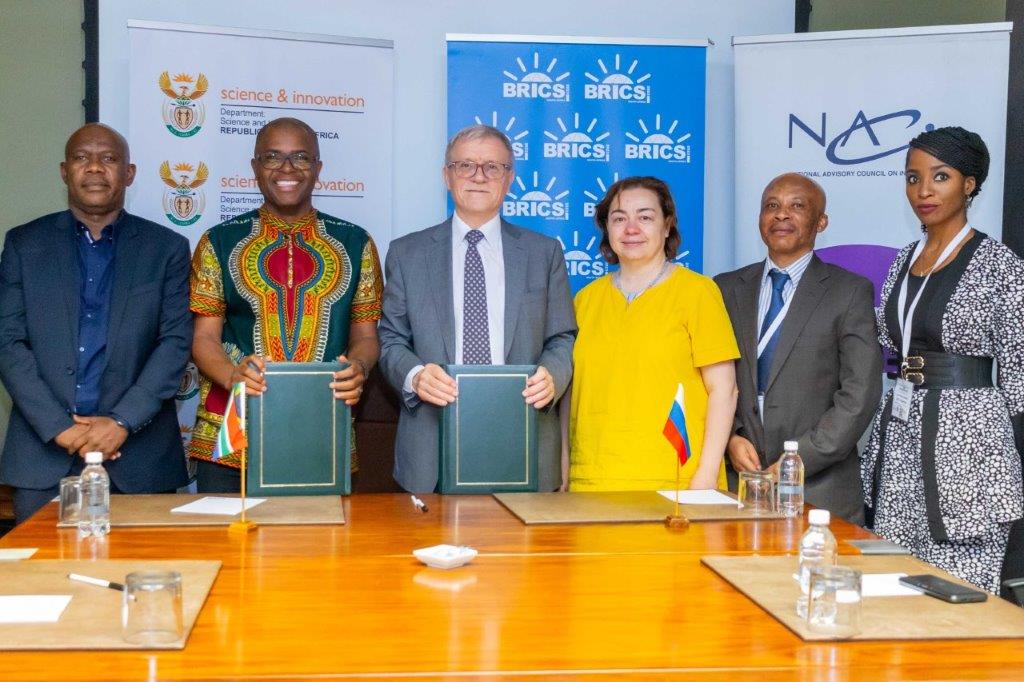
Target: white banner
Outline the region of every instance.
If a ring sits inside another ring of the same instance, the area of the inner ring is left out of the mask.
[[[251,166],[257,132],[268,121],[285,116],[301,119],[317,131],[323,168],[313,198],[316,209],[357,224],[370,232],[383,258],[391,238],[392,189],[393,49],[391,41],[129,21],[130,68],[128,141],[138,174],[129,195],[129,211],[184,233],[194,247],[204,230],[263,204]],[[183,440],[188,444],[195,419],[199,375],[190,363],[176,398]]]
[[[920,227],[907,201],[903,176],[907,144],[914,136],[933,127],[959,125],[982,135],[991,153],[991,172],[970,211],[971,224],[995,239],[1001,238],[1010,23],[735,38],[736,87],[736,266],[763,259],[766,250],[756,229],[762,188],[776,175],[791,171],[803,173],[820,183],[827,193],[829,226],[817,239],[818,253],[825,259],[871,278],[877,290],[898,248],[920,237]]]
[[[267,121],[287,115],[307,122],[318,134],[323,167],[313,203],[321,211],[360,225],[371,234],[383,255],[391,238],[393,79],[393,49],[390,41],[130,21],[129,144],[138,175],[130,195],[129,211],[185,233],[194,246],[204,230],[237,214],[257,208],[263,202],[251,168],[256,133]]]

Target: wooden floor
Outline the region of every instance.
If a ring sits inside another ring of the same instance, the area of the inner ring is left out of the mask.
[[[351,677],[373,678],[460,679],[479,676],[583,679],[630,675],[642,680],[673,676],[728,680],[965,679],[1024,680],[1024,641],[938,641],[805,644],[699,562],[704,554],[793,554],[805,520],[702,523],[676,534],[656,525],[525,526],[490,497],[423,496],[431,511],[420,514],[405,495],[362,495],[345,500],[348,525],[332,527],[263,527],[246,537],[230,535],[224,528],[116,529],[106,541],[78,541],[73,530],[56,530],[54,504],[0,540],[1,547],[39,547],[34,559],[143,558],[220,559],[224,565],[184,651],[166,653],[0,652],[0,680],[69,679],[253,679]],[[426,568],[411,557],[411,549],[440,543],[471,545],[481,553],[471,565],[450,572]],[[840,521],[833,524],[843,554],[857,551],[843,540],[872,537],[868,532]]]

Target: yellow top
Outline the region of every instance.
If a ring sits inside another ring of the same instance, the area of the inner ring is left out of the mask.
[[[574,299],[579,332],[574,350],[574,371],[570,427],[570,491],[673,489],[676,481],[676,454],[662,433],[679,383],[684,387],[685,414],[691,454],[680,475],[684,489],[696,471],[702,447],[708,395],[698,368],[740,357],[730,320],[717,285],[710,278],[676,266],[665,280],[646,291],[628,305],[609,274],[583,288]],[[724,465],[719,474],[719,488],[725,488]]]

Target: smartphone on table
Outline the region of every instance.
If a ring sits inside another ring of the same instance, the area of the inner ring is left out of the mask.
[[[930,574],[900,576],[899,583],[922,592],[928,595],[953,604],[983,602],[987,600],[987,594],[981,591],[958,584]]]

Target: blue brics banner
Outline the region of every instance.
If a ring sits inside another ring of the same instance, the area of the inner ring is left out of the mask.
[[[594,223],[594,209],[614,181],[633,175],[655,175],[669,184],[676,202],[682,241],[676,261],[698,272],[702,270],[705,126],[706,41],[664,41],[451,35],[447,36],[447,120],[449,136],[469,125],[482,122],[504,131],[514,147],[516,176],[501,209],[505,220],[557,238],[562,244],[573,292],[608,272],[609,266],[599,252],[600,234]]]

